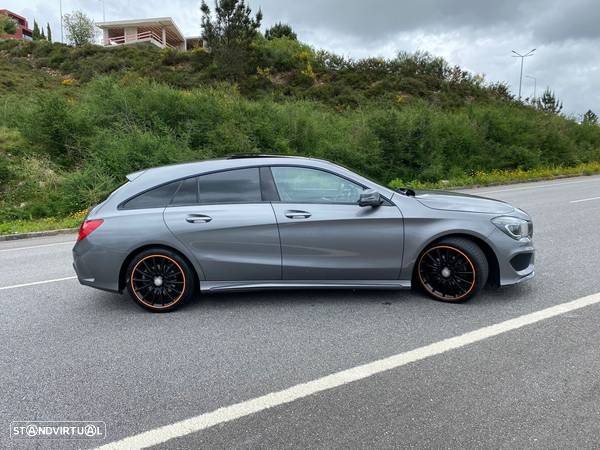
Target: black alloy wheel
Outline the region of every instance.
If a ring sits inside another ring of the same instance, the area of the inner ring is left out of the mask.
[[[482,250],[473,242],[462,238],[449,238],[434,244],[427,248],[419,257],[417,269],[418,281],[427,294],[438,300],[449,302],[459,302],[467,300],[481,290],[487,281],[489,269],[486,257]]]
[[[191,296],[193,292],[194,280],[193,274],[188,264],[176,253],[163,249],[151,249],[137,255],[130,263],[128,269],[127,289],[132,297],[140,306],[155,312],[161,312],[173,310]]]

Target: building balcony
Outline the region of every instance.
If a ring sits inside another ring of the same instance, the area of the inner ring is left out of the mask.
[[[128,44],[145,43],[149,43],[161,48],[178,48],[171,44],[161,36],[151,30],[132,35],[112,36],[114,37],[105,36],[103,39],[103,46],[112,46]]]

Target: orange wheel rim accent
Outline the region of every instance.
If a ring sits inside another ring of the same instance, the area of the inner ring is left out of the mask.
[[[152,254],[154,255],[149,255],[140,260],[134,267],[130,275],[130,283],[131,289],[137,299],[142,303],[150,308],[159,310],[170,307],[177,303],[182,297],[186,289],[186,280],[185,273],[180,265],[173,259],[167,256],[159,254]],[[138,270],[138,267],[147,260],[153,258],[159,258],[167,260],[175,266],[176,266],[180,273],[182,278],[182,283],[181,292],[172,300],[166,304],[158,305],[149,302],[139,295],[139,287],[137,290],[134,284],[134,276]]]
[[[418,276],[422,286],[432,295],[439,299],[444,300],[458,301],[466,297],[472,292],[476,285],[476,278],[477,274],[475,266],[467,254],[454,247],[446,245],[437,245],[426,250],[419,259],[417,269]],[[440,295],[442,292],[437,293],[430,283],[423,279],[421,265],[425,257],[431,252],[437,249],[443,249],[455,252],[462,256],[468,264],[471,269],[473,278],[467,291],[457,296],[450,296]]]

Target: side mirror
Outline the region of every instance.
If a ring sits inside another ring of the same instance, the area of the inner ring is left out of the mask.
[[[359,207],[373,206],[372,207],[380,206],[383,202],[380,193],[372,189],[366,189],[361,192],[358,202]]]

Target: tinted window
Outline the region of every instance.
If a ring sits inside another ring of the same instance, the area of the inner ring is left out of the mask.
[[[198,188],[197,184],[198,182],[196,176],[182,181],[179,188],[175,194],[170,204],[170,205],[174,206],[181,205],[187,205],[196,204],[198,201]]]
[[[248,168],[221,172],[205,175],[198,177],[199,197],[199,203],[239,203],[262,202],[261,194],[259,172],[259,168]]]
[[[330,173],[315,169],[296,167],[272,167],[272,173],[282,202],[301,203],[357,203],[361,192],[363,191],[363,187],[346,179]]]
[[[181,182],[177,181],[148,191],[137,196],[127,201],[123,206],[124,209],[162,208],[167,206],[180,183]]]

